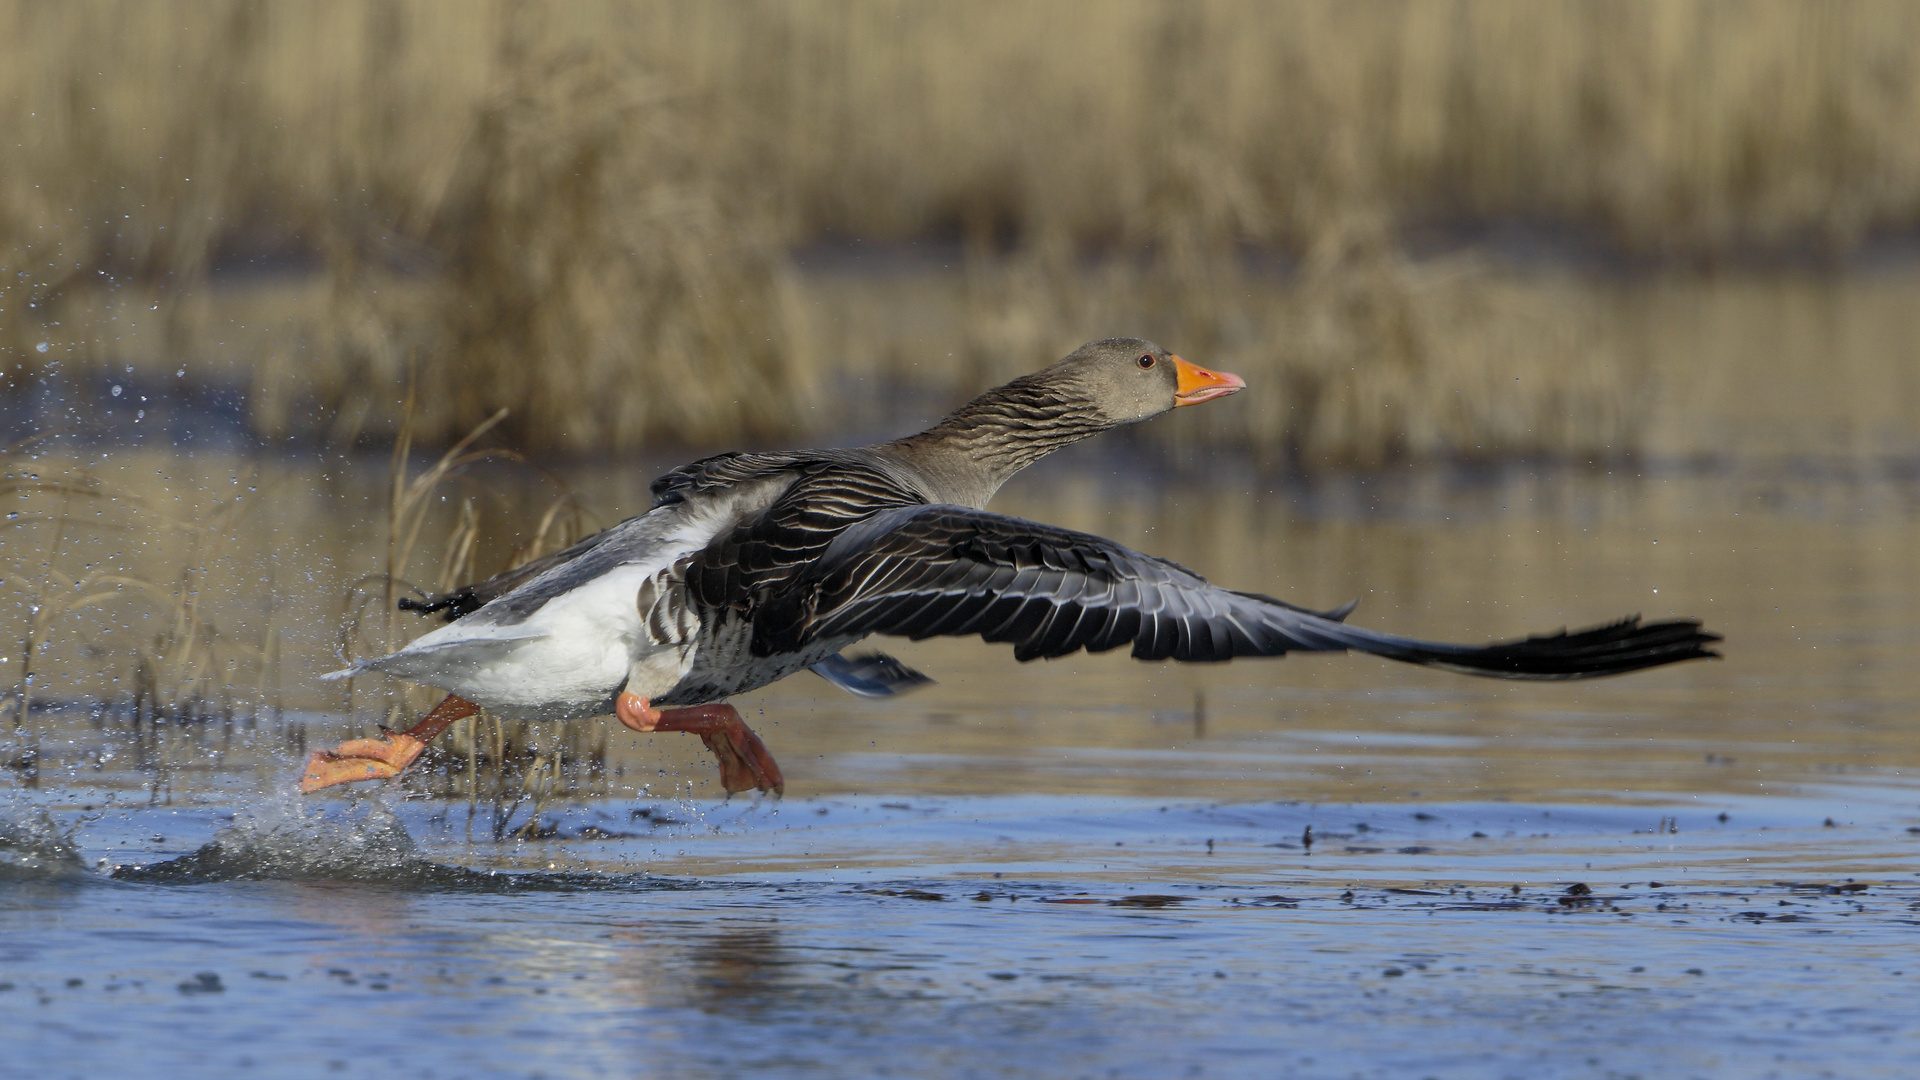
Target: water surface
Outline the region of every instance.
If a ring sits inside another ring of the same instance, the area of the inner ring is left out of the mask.
[[[1889,471],[1419,471],[1289,486],[1229,467],[1183,474],[1130,454],[1069,459],[1020,480],[995,508],[1099,532],[1188,564],[1222,583],[1321,606],[1361,598],[1355,622],[1399,632],[1476,641],[1637,613],[1698,615],[1727,636],[1726,659],[1594,683],[1512,686],[1344,656],[1173,668],[1110,655],[1024,665],[979,641],[877,642],[940,681],[895,702],[861,702],[805,675],[739,700],[788,772],[788,799],[722,801],[696,740],[596,729],[597,771],[577,762],[545,799],[465,796],[456,762],[404,784],[301,801],[287,792],[303,746],[334,741],[383,717],[379,687],[359,687],[352,708],[312,677],[341,658],[340,614],[383,557],[380,473],[371,465],[135,456],[98,466],[161,476],[187,514],[223,489],[264,495],[207,563],[205,618],[230,640],[277,640],[276,676],[236,661],[232,700],[194,719],[130,712],[122,662],[165,614],[126,604],[60,624],[30,727],[38,784],[12,769],[0,819],[0,1075],[97,1077],[192,1068],[198,1075],[595,1076],[1908,1076],[1920,1047],[1910,1002],[1920,983],[1920,683],[1911,661],[1920,642],[1920,487]],[[153,574],[183,540],[130,544],[104,534],[67,539],[64,555]],[[564,477],[607,520],[638,507],[647,473],[581,469]],[[549,497],[503,472],[479,477],[495,558],[514,542],[504,513]],[[444,536],[466,490],[456,487],[430,526]],[[494,838],[535,819],[530,839]]]

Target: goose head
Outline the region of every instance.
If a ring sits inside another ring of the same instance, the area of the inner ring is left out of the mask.
[[[1091,342],[1027,379],[1066,399],[1090,407],[1107,427],[1140,422],[1181,406],[1197,404],[1240,391],[1247,384],[1237,375],[1205,369],[1187,361],[1152,342],[1135,338],[1114,338]]]

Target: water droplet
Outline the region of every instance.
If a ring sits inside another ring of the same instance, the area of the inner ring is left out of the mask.
[[[111,395],[117,398],[123,395],[123,387],[119,385],[114,385],[111,389]]]
[[[36,351],[42,354],[44,354],[48,352],[50,348],[49,342],[41,342],[36,345]]]

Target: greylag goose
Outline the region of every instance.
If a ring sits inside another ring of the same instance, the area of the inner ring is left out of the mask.
[[[923,433],[865,448],[716,455],[673,470],[652,484],[653,508],[564,550],[450,594],[402,605],[450,620],[391,655],[360,661],[334,677],[376,671],[450,691],[414,728],[313,753],[301,789],[397,775],[449,724],[484,707],[503,717],[554,720],[612,714],[635,732],[697,732],[718,758],[725,790],[783,791],[778,763],[726,699],[810,668],[855,693],[884,694],[924,678],[887,657],[846,658],[842,652],[870,635],[969,635],[1012,644],[1018,661],[1129,646],[1137,659],[1191,662],[1348,650],[1475,675],[1514,679],[1573,679],[1615,674],[1707,656],[1717,638],[1692,618],[1643,623],[1636,617],[1589,629],[1479,646],[1414,640],[1345,624],[1348,607],[1320,613],[1256,593],[1222,589],[1185,568],[1099,537],[985,511],[986,503],[1010,477],[1059,448],[1110,429],[1234,393],[1246,385],[1239,377],[1198,367],[1148,341],[1120,338],[1088,343],[1055,364],[980,395]]]

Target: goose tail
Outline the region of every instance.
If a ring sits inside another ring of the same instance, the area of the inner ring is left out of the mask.
[[[1620,674],[1692,659],[1718,659],[1720,654],[1710,647],[1723,638],[1703,629],[1699,620],[1687,618],[1645,622],[1637,614],[1612,623],[1572,632],[1566,630],[1478,647],[1446,644],[1360,632],[1346,642],[1349,648],[1386,658],[1480,676],[1520,680],[1569,680]]]

